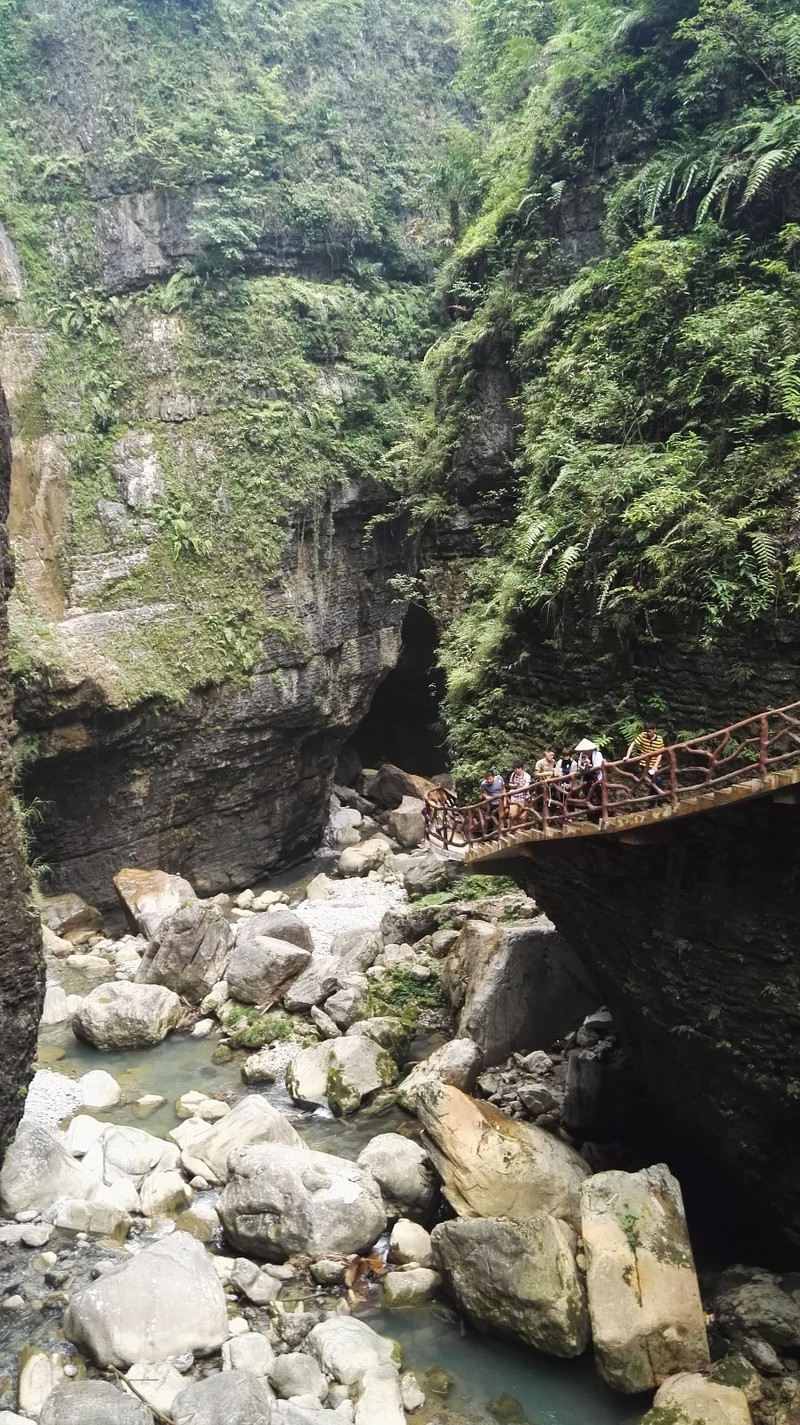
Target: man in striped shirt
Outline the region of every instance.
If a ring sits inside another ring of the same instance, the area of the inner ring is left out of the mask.
[[[663,780],[660,775],[661,756],[665,746],[663,736],[659,734],[653,721],[648,720],[643,730],[632,740],[625,757],[630,758],[634,755],[641,756],[643,766],[648,778],[648,790],[650,795],[658,797],[664,790]]]

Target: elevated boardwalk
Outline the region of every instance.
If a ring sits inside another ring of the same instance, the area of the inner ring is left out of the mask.
[[[633,843],[649,838],[666,824],[757,798],[771,797],[778,801],[800,800],[800,701],[782,708],[763,712],[751,718],[699,738],[669,746],[659,755],[660,786],[654,786],[642,756],[605,764],[600,777],[594,772],[580,772],[568,779],[554,778],[536,783],[524,805],[507,794],[494,809],[486,802],[459,807],[450,793],[430,793],[425,810],[427,839],[432,847],[471,865],[535,856],[544,844],[600,836]]]

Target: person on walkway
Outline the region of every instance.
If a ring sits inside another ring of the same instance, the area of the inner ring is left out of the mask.
[[[582,779],[582,793],[589,807],[599,807],[602,797],[602,788],[604,757],[597,744],[585,737],[576,746],[575,750],[578,754],[578,770]]]
[[[631,742],[626,753],[627,760],[635,755],[640,756],[642,769],[647,778],[647,791],[650,796],[659,797],[664,793],[664,784],[660,772],[661,761],[665,746],[663,736],[658,732],[653,719],[648,719],[643,729]]]
[[[536,761],[534,769],[534,773],[537,778],[545,779],[554,776],[556,772],[556,754],[554,748],[548,748],[545,752],[543,756]]]
[[[524,818],[530,799],[531,775],[525,770],[522,761],[518,761],[513,764],[508,783],[509,823],[519,822]]]
[[[499,826],[501,815],[506,802],[505,789],[505,783],[503,777],[493,769],[489,769],[480,783],[480,789],[483,800],[489,802],[488,813],[485,820],[485,830],[487,834]]]

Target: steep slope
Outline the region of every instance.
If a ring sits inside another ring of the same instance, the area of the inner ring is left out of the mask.
[[[419,367],[432,336],[431,265],[443,227],[429,178],[451,117],[452,31],[449,1],[305,0],[136,4],[12,0],[5,6],[0,78],[8,120],[0,146],[0,380],[8,396],[15,436],[10,528],[20,569],[12,616],[12,651],[29,793],[43,800],[42,848],[57,883],[106,898],[109,873],[125,860],[168,863],[210,886],[236,885],[310,848],[319,834],[336,752],[398,654],[401,611],[387,583],[409,560],[399,525],[369,532],[393,485],[391,453],[420,401]]]

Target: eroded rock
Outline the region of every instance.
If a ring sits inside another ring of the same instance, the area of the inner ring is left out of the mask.
[[[178,1023],[182,1013],[180,999],[172,990],[157,984],[136,984],[126,981],[113,981],[98,986],[85,997],[73,1017],[73,1030],[76,1035],[100,1050],[144,1048],[161,1042]]]
[[[199,1004],[211,991],[214,985],[224,977],[234,938],[233,929],[218,907],[190,900],[161,921],[144,954],[136,974],[136,981],[166,986],[191,1003]]]

